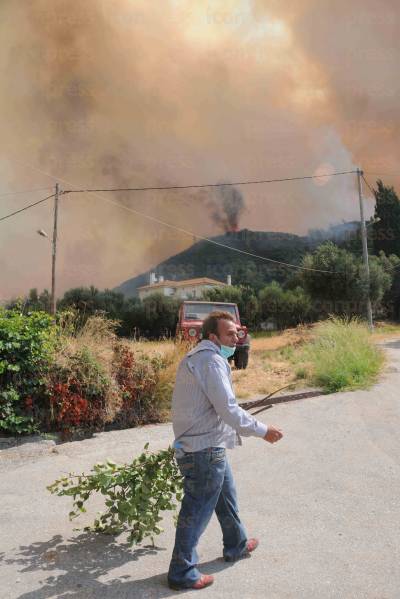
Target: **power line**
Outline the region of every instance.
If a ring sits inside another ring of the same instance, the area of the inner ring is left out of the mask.
[[[9,192],[2,193],[1,192],[0,197],[4,197],[4,196],[21,194],[28,193],[33,193],[43,191],[47,191],[51,189],[52,188],[47,187],[46,188],[32,189],[28,190],[24,190]]]
[[[109,203],[148,219],[196,238],[233,251],[266,261],[288,267],[300,270],[311,271],[337,275],[341,274],[334,271],[323,270],[304,267],[268,258],[229,246],[203,236],[198,235],[193,232],[171,224],[136,210],[120,204],[98,194],[100,190],[89,190],[66,190],[61,192],[61,194],[70,193],[93,193],[102,200]],[[308,179],[356,173],[358,171],[346,171],[327,174],[279,179],[274,179],[262,181],[253,181],[204,185],[202,187],[214,187],[262,183],[270,183],[275,182]],[[193,186],[177,186],[150,188],[108,189],[103,191],[145,191],[154,189],[184,189],[202,186],[196,185]],[[56,181],[57,178],[35,167],[31,165],[27,165],[43,174],[45,174]],[[38,202],[0,219],[3,220],[35,205],[40,202]],[[58,178],[65,183],[71,185],[72,183],[62,178]],[[50,198],[43,198],[42,202]],[[48,197],[54,197],[54,194]]]
[[[128,211],[168,227],[196,238],[210,243],[217,246],[262,260],[280,265],[300,270],[311,271],[337,275],[341,274],[334,271],[330,271],[326,270],[309,268],[268,258],[230,246],[206,237],[197,234],[193,232],[171,224],[152,216],[146,214],[118,203],[114,201],[99,195],[95,196],[109,203],[117,206]],[[94,194],[98,192],[90,192]]]
[[[197,184],[186,185],[164,186],[137,187],[125,188],[114,188],[92,189],[64,190],[62,194],[73,193],[116,192],[120,191],[124,192],[129,191],[146,191],[169,190],[183,189],[206,188],[233,186],[262,184],[311,179],[317,179],[325,177],[352,174],[358,172],[353,170],[351,171],[337,172],[318,175],[311,175],[276,179],[262,180],[257,180],[239,181],[231,183],[219,183]]]
[[[26,206],[18,210],[6,215],[2,217],[0,217],[0,221],[6,220],[7,219],[26,210],[44,202],[51,198],[55,196],[55,194],[50,195],[36,202]]]
[[[302,180],[350,174],[354,174],[358,171],[347,171],[297,177],[264,180],[244,181],[229,183],[200,184],[196,185],[155,187],[129,188],[91,189],[69,190],[62,191],[61,194],[72,193],[92,193],[122,191],[142,191],[184,189],[246,185]],[[328,274],[341,275],[338,272],[304,267],[272,259],[232,247],[222,243],[176,226],[157,218],[120,204],[102,196],[96,195],[101,199],[116,206],[143,217],[196,238],[207,242],[217,246],[268,262],[300,270],[318,272]],[[53,194],[0,218],[0,222],[28,209],[46,201],[56,195]],[[0,197],[4,195],[10,195],[22,193],[30,193],[50,189],[48,188],[41,188],[41,189],[12,192],[0,194]],[[36,170],[57,181],[57,178],[36,168],[31,165],[27,165]],[[378,173],[366,173],[373,175],[400,176],[400,174]],[[361,176],[373,195],[374,191],[366,179],[364,175]],[[394,270],[400,267],[400,265],[387,268],[387,271]],[[58,178],[67,184],[71,184],[71,182]]]
[[[371,186],[366,179],[364,175],[362,175],[363,180],[373,195],[374,197],[375,195],[374,189]]]

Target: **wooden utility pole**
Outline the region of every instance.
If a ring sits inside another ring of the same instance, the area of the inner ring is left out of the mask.
[[[367,298],[366,302],[367,312],[368,325],[371,330],[373,329],[373,324],[372,309],[370,295],[370,278],[369,261],[368,254],[367,233],[364,212],[364,208],[362,190],[362,183],[361,178],[363,175],[363,171],[357,168],[358,191],[359,193],[360,217],[361,223],[361,232],[362,242],[363,258],[366,271],[368,291],[367,292]]]
[[[58,209],[59,191],[59,185],[57,182],[55,187],[54,208],[54,224],[53,228],[52,251],[52,273],[51,296],[51,312],[54,316],[56,313],[56,262],[57,240]]]

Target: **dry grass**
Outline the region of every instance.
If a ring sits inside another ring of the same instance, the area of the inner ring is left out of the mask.
[[[399,337],[400,333],[400,323],[395,323],[380,321],[374,322],[373,340],[378,343],[385,340],[395,339]]]
[[[293,382],[293,388],[304,386],[304,382],[297,377],[293,367],[288,358],[291,353],[291,349],[303,344],[311,338],[312,332],[312,327],[300,327],[288,329],[272,337],[259,337],[252,340],[250,354],[249,365],[246,370],[232,370],[233,379],[236,393],[239,399],[245,399],[259,395],[265,395],[288,384]]]
[[[115,332],[115,323],[100,316],[94,316],[90,317],[82,328],[76,330],[75,315],[71,313],[69,321],[63,323],[68,334],[63,334],[60,350],[57,354],[57,362],[61,365],[65,365],[68,361],[69,357],[84,348],[88,349],[102,367],[105,373],[111,378],[111,368],[113,352],[113,346],[117,339]],[[68,318],[67,314],[64,318]]]
[[[248,369],[244,370],[236,370],[232,365],[232,373],[236,394],[239,399],[246,399],[255,395],[266,394],[283,386],[293,382],[295,386],[304,386],[304,382],[297,378],[292,365],[285,354],[285,349],[298,346],[310,338],[312,327],[298,327],[294,329],[288,329],[281,333],[273,336],[259,337],[252,340],[251,350]],[[183,344],[177,344],[170,340],[154,342],[154,341],[139,340],[131,342],[135,348],[153,356],[158,354],[163,356],[167,355],[169,365],[163,373],[163,378],[167,389],[172,389],[178,364],[189,347]]]
[[[140,338],[139,340],[132,340],[128,343],[136,350],[142,351],[148,355],[151,356],[170,354],[174,354],[177,348],[177,344],[174,343],[174,341],[169,339],[157,341],[152,341]]]
[[[315,335],[315,325],[304,327],[299,327],[292,329],[288,329],[272,337],[263,337],[252,339],[249,367],[245,370],[233,370],[233,379],[238,399],[246,399],[258,395],[265,395],[292,382],[293,389],[306,387],[310,385],[311,368],[308,362],[301,361],[301,352],[294,351],[311,342]],[[400,335],[400,323],[376,322],[372,337],[373,343],[380,343],[385,340],[398,339]]]
[[[304,388],[310,385],[311,368],[309,363],[304,361],[299,350],[315,338],[316,325],[307,325],[285,330],[272,336],[260,336],[252,339],[249,365],[246,370],[237,370],[232,365],[232,375],[235,389],[238,399],[247,399],[259,395],[266,395],[288,384],[292,384],[291,390]],[[140,349],[153,355],[158,354],[170,356],[170,364],[164,375],[170,389],[172,389],[178,363],[187,350],[187,346],[176,344],[171,340],[154,342],[145,340],[135,342]],[[398,338],[400,334],[400,324],[383,322],[376,322],[372,338],[374,342],[379,343],[386,339]]]
[[[130,341],[129,343],[136,353],[137,352],[142,353],[150,357],[154,357],[158,356],[163,357],[166,364],[161,373],[161,383],[162,387],[171,387],[171,391],[175,379],[176,373],[179,363],[191,346],[184,342],[175,342],[170,340],[150,341],[140,339],[137,341]]]

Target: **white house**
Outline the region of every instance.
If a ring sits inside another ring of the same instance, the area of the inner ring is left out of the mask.
[[[138,293],[141,300],[150,295],[156,293],[161,293],[162,295],[184,299],[201,299],[203,295],[204,290],[217,287],[223,287],[227,285],[231,285],[231,276],[228,275],[226,283],[205,277],[179,281],[165,280],[163,276],[159,276],[158,281],[156,279],[155,273],[150,273],[150,284],[138,288]]]

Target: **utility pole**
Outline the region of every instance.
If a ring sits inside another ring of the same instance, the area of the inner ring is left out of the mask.
[[[58,210],[59,190],[59,185],[57,182],[55,186],[54,207],[54,224],[53,228],[52,251],[52,273],[51,296],[51,312],[54,316],[56,313],[56,261],[57,239]]]
[[[364,208],[362,190],[362,183],[361,178],[363,175],[363,171],[357,168],[357,177],[358,183],[359,201],[360,211],[361,229],[362,245],[364,265],[366,270],[368,291],[366,303],[367,311],[367,316],[369,328],[372,330],[373,326],[372,309],[370,295],[370,279],[369,260],[368,256],[367,233],[364,212]]]

